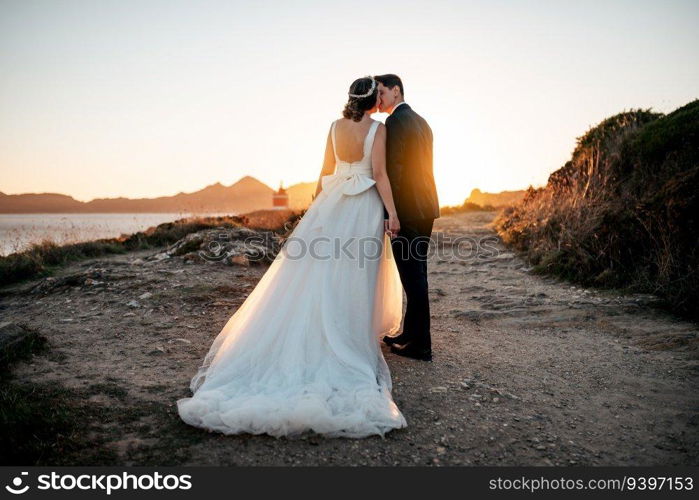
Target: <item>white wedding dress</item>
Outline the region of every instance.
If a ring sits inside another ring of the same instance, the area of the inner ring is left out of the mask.
[[[180,417],[190,425],[227,434],[247,433],[292,436],[311,431],[331,437],[363,437],[375,434],[382,436],[392,429],[406,427],[406,420],[393,401],[391,377],[379,344],[382,335],[395,333],[400,328],[403,293],[389,238],[384,232],[383,206],[372,175],[371,151],[379,122],[373,120],[363,145],[363,160],[350,163],[338,159],[335,144],[335,122],[331,133],[336,162],[335,174],[321,177],[322,188],[256,287],[230,318],[214,341],[200,368],[191,381],[192,397],[176,400]]]

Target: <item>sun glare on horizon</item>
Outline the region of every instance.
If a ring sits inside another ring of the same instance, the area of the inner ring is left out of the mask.
[[[217,182],[229,185],[249,174],[273,188],[318,180],[329,124],[340,115],[351,80],[369,74],[398,73],[406,84],[406,101],[428,121],[434,133],[434,173],[441,205],[461,204],[474,188],[494,192],[538,186],[569,159],[577,137],[603,119],[629,108],[650,108],[667,113],[696,98],[699,79],[697,60],[699,4],[692,2],[621,1],[575,5],[517,1],[496,4],[484,1],[407,1],[398,12],[382,4],[374,5],[376,22],[357,22],[356,8],[340,2],[305,1],[290,3],[211,2],[43,2],[14,0],[0,4],[0,108],[0,191],[6,194],[52,192],[70,195],[81,201],[107,197],[156,197],[196,191]]]

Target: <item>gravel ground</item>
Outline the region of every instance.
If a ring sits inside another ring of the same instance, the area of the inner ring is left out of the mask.
[[[429,263],[434,362],[428,363],[396,357],[382,346],[393,376],[395,401],[407,419],[408,427],[380,437],[361,439],[327,439],[313,434],[300,439],[211,434],[184,424],[176,413],[175,400],[189,395],[188,384],[215,336],[267,269],[171,259],[151,262],[144,258],[157,252],[144,251],[86,261],[62,269],[57,277],[75,276],[74,285],[56,287],[44,279],[5,289],[0,301],[3,320],[22,323],[47,337],[50,350],[14,367],[15,382],[57,388],[83,410],[78,445],[61,455],[60,464],[207,465],[698,465],[699,360],[696,325],[678,319],[656,308],[653,297],[584,289],[531,274],[524,261],[505,249],[489,226],[495,213],[479,212],[445,216],[435,221],[435,251]],[[446,238],[462,237],[460,257]],[[28,291],[42,281],[42,293]],[[473,243],[471,255],[463,250],[469,242]]]

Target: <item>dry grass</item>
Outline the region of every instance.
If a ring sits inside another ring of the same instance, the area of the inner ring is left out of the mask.
[[[162,224],[128,235],[83,242],[60,245],[48,240],[32,244],[27,250],[0,257],[0,284],[5,285],[52,274],[55,270],[71,262],[102,255],[121,253],[136,250],[161,247],[174,243],[188,234],[202,230],[219,227],[227,228],[244,226],[256,229],[271,230],[285,235],[293,225],[302,215],[304,211],[280,210],[261,210],[238,216],[200,216],[184,218]]]
[[[539,272],[552,274],[584,284],[658,294],[674,312],[695,318],[699,317],[696,305],[699,301],[699,229],[696,224],[699,204],[699,101],[694,101],[666,116],[646,110],[632,110],[608,118],[579,138],[571,160],[550,176],[546,186],[538,189],[530,188],[521,202],[504,210],[495,221],[495,226],[505,243],[523,252]]]

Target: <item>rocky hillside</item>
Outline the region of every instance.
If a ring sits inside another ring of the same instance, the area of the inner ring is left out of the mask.
[[[579,138],[571,159],[561,168],[550,175],[547,185],[539,189],[530,188],[521,202],[503,211],[496,221],[497,230],[506,243],[523,252],[540,272],[550,273],[585,284],[622,288],[658,294],[673,311],[699,318],[699,220],[699,99],[666,115],[641,109],[623,112],[606,119]]]
[[[478,188],[472,190],[471,194],[466,200],[467,203],[471,203],[485,207],[486,205],[494,208],[498,208],[514,204],[520,201],[524,196],[526,192],[525,190],[505,191],[494,193],[483,192]]]

